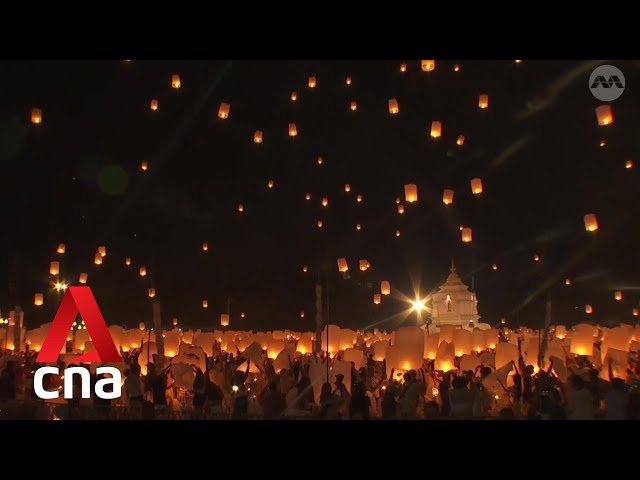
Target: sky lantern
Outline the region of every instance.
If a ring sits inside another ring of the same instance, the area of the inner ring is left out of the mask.
[[[587,304],[586,306],[585,304],[585,313],[587,314],[591,314],[593,313],[593,309],[591,305]]]
[[[398,237],[402,236],[401,235],[401,234],[400,230],[396,230],[395,232],[395,236]]]
[[[221,326],[226,327],[228,327],[230,318],[229,320],[230,315],[228,314],[221,314],[221,318],[220,322]]]
[[[492,266],[492,270],[497,271],[498,269],[498,265],[494,263]]]
[[[441,123],[440,121],[433,121],[431,126],[431,130],[430,134],[432,138],[437,138],[441,137],[442,128]]]
[[[350,184],[345,184],[344,189],[345,192],[348,193],[352,190],[351,189]]]
[[[150,109],[153,111],[157,111],[158,109],[158,100],[156,99],[152,99],[150,103]]]
[[[361,259],[359,262],[359,267],[360,271],[366,271],[369,267],[369,263],[367,260]]]
[[[43,294],[41,293],[35,293],[34,300],[34,305],[37,306],[42,306],[43,304]]]
[[[398,103],[396,99],[391,99],[388,101],[389,113],[393,115],[400,113],[399,112],[399,108]]]
[[[125,263],[126,266],[130,266],[132,262],[131,258],[126,258]]]
[[[539,262],[540,260],[540,256],[536,254],[534,256],[534,260],[535,262]]]
[[[443,200],[442,200],[445,205],[449,205],[453,203],[454,195],[454,190],[450,189],[445,189],[443,193]]]
[[[308,268],[305,264],[303,267],[303,273],[307,273],[308,272]]]
[[[302,311],[300,313],[300,318],[304,318],[305,317],[305,313],[306,312]]]
[[[460,66],[459,64],[455,64],[453,68],[454,70],[454,72],[459,72],[460,70]]]
[[[147,275],[147,272],[146,267],[142,266],[139,270],[139,274],[142,278],[143,277]]]
[[[324,161],[322,156],[318,156],[317,160],[317,164],[320,166],[323,165]]]
[[[50,263],[50,269],[49,271],[50,275],[59,275],[59,270],[60,272],[59,266],[59,262],[57,261],[53,261],[51,262]]]
[[[311,195],[310,193],[306,193],[305,196],[305,200],[309,201],[310,199],[311,201]]]
[[[401,63],[400,68],[400,72],[402,72],[402,73],[406,72],[407,68],[407,67],[406,63]]]
[[[352,78],[349,76],[347,76],[345,81],[346,85],[351,85],[352,83]]]
[[[242,213],[243,211],[244,213],[244,208],[243,204],[239,204],[238,207],[238,212]]]
[[[148,162],[144,161],[141,162],[141,167],[140,167],[142,171],[147,171],[149,166],[148,167]]]
[[[461,233],[462,238],[462,242],[467,243],[471,242],[472,240],[472,228],[468,227],[464,227],[462,230],[462,235]]]
[[[395,202],[395,203],[399,205],[401,202],[401,201],[400,197],[396,197]]]
[[[570,286],[572,283],[571,279],[567,278],[566,280],[565,278],[565,285]]]
[[[599,145],[600,147],[604,147],[606,146],[606,142],[604,139],[600,141]]]
[[[308,80],[308,84],[309,88],[315,88],[317,84],[317,81],[315,76],[310,76]]]
[[[98,249],[98,253],[103,257],[107,256],[106,255],[106,247],[104,246],[99,246]]]
[[[291,101],[295,102],[297,99],[297,93],[296,91],[292,91],[290,98],[291,98]]]
[[[359,194],[358,196],[357,194],[356,201],[359,203],[361,203],[363,199],[362,195]]]
[[[322,228],[323,226],[323,222],[322,220],[318,220],[317,223],[318,228]]]
[[[351,111],[356,111],[357,109],[357,102],[355,101],[351,101],[350,106]]]
[[[465,137],[463,135],[459,135],[456,141],[456,144],[459,146],[463,146],[465,141]]]
[[[481,194],[483,191],[482,180],[479,178],[475,178],[471,180],[471,189],[473,194],[478,195],[476,194]]]
[[[208,251],[208,242],[207,244],[206,242],[202,244],[202,249],[204,252]]]
[[[628,169],[632,169],[633,167],[633,161],[631,160],[627,160],[625,164],[625,168]]]
[[[598,124],[600,126],[606,126],[612,124],[614,120],[611,108],[611,106],[607,104],[608,105],[602,105],[598,106],[595,110],[597,118]]]
[[[288,131],[290,137],[294,137],[298,135],[296,124],[294,123],[289,123]]]
[[[171,84],[172,88],[177,89],[181,88],[181,80],[179,75],[173,75],[171,80]]]
[[[623,297],[623,295],[621,291],[617,291],[614,293],[614,297],[616,301],[621,301]]]
[[[375,305],[379,305],[381,302],[381,294],[377,293],[373,295],[373,302]]]
[[[150,298],[154,298],[156,294],[155,288],[149,288],[148,293],[148,297]]]
[[[359,224],[356,224],[356,229],[357,231],[361,231],[361,224],[357,223]]]
[[[405,199],[407,203],[412,203],[417,202],[418,198],[418,192],[417,185],[413,184],[405,184],[404,187],[405,195]]]
[[[208,301],[205,299],[206,300],[202,300],[202,307],[206,309],[207,307],[208,309]]]
[[[36,125],[42,123],[42,110],[38,108],[33,108],[31,111],[31,123]]]
[[[79,278],[79,283],[81,284],[85,284],[87,283],[88,275],[87,273],[80,273]]]
[[[596,216],[596,215],[592,213],[584,216],[584,220],[585,230],[589,232],[593,232],[595,231],[599,228]]]
[[[269,189],[272,189],[274,186],[274,180],[269,180],[267,185]]]
[[[321,203],[323,207],[327,207],[329,203],[328,198],[324,197],[324,199],[323,197]]]
[[[435,68],[435,60],[421,60],[421,67],[423,71],[428,72],[433,71]]]
[[[633,308],[632,311],[632,315],[635,316],[639,316],[640,314],[640,310],[637,308]]]
[[[223,102],[219,105],[218,118],[222,119],[226,119],[229,117],[230,109],[230,104]]]
[[[339,272],[344,273],[348,271],[349,270],[347,262],[345,258],[340,258],[337,260],[338,268]]]
[[[398,213],[402,215],[403,213],[404,215],[405,210],[404,205],[401,204],[397,206],[398,210]]]
[[[487,109],[489,105],[489,98],[487,94],[481,94],[479,97],[479,104],[478,104],[480,109]]]
[[[66,249],[65,244],[62,243],[58,245],[56,251],[59,254],[65,254]]]
[[[240,318],[245,318],[246,315],[245,312],[241,312],[240,316],[242,317]]]
[[[102,255],[99,254],[101,253],[96,253],[94,257],[94,264],[97,265],[102,265],[103,261],[103,259]]]
[[[260,130],[256,130],[254,134],[254,143],[259,144],[261,144],[263,140],[263,132]]]
[[[381,294],[384,295],[390,295],[391,291],[390,282],[385,280],[381,282]]]

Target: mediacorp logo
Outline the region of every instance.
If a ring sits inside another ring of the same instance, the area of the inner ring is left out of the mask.
[[[592,93],[596,98],[602,101],[613,101],[620,97],[624,91],[625,87],[625,78],[623,74],[617,67],[610,65],[601,65],[594,70],[590,75],[589,86]]]
[[[57,362],[60,353],[66,344],[67,335],[78,314],[80,314],[96,349],[73,359],[74,363],[106,362],[117,363],[123,361],[115,345],[90,288],[86,286],[72,286],[67,289],[51,327],[36,360],[39,363],[50,363]],[[95,393],[101,399],[113,399],[121,397],[121,373],[117,368],[103,366],[96,369],[96,374],[109,374],[112,378],[104,378],[96,382]],[[64,385],[64,399],[71,399],[73,395],[73,379],[74,375],[80,375],[82,398],[90,398],[90,382],[89,373],[86,368],[80,367],[65,368]],[[58,397],[59,391],[46,391],[43,386],[43,377],[47,374],[60,374],[57,367],[46,366],[37,369],[34,376],[34,390],[37,396],[42,399],[53,399]],[[112,385],[112,391],[105,393],[104,386]]]

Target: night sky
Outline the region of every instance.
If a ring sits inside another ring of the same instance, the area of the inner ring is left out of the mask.
[[[2,246],[0,308],[4,316],[15,303],[22,305],[29,328],[52,320],[60,300],[49,272],[49,261],[61,261],[61,279],[75,285],[84,271],[107,322],[133,327],[152,318],[148,288],[155,286],[167,327],[175,315],[185,327],[217,329],[227,298],[231,297],[231,328],[241,330],[314,329],[314,286],[322,268],[328,272],[328,321],[351,329],[374,325],[390,329],[400,324],[394,315],[408,308],[395,294],[373,305],[381,280],[390,280],[393,292],[412,296],[415,288],[426,294],[446,279],[452,258],[465,283],[476,287],[482,321],[493,324],[506,317],[510,325],[542,326],[547,298],[552,300],[555,323],[637,321],[630,312],[640,301],[639,213],[640,123],[639,63],[628,61],[611,62],[623,71],[627,85],[621,98],[611,103],[615,123],[599,128],[594,110],[600,104],[587,87],[592,67],[585,61],[437,61],[434,72],[422,72],[419,60],[366,61],[41,61],[3,62],[0,80],[0,160],[2,164]],[[403,185],[417,183],[420,201],[410,206],[404,201]],[[594,233],[585,232],[583,215],[595,212],[600,228]],[[473,243],[462,244],[459,225],[473,227]],[[469,180],[480,176],[485,192],[472,196]],[[442,122],[442,138],[434,139],[428,135],[433,120]],[[228,120],[216,118],[221,101],[232,105]],[[43,123],[35,126],[30,121],[32,107],[42,109]],[[444,188],[455,189],[453,206],[441,203]],[[92,264],[100,245],[108,249],[102,266]],[[339,274],[336,261],[340,256],[348,259],[350,272]],[[478,109],[478,95],[489,94],[489,109]],[[45,293],[44,307],[33,306],[35,292]],[[387,104],[397,98],[400,113],[391,116]],[[256,129],[265,132],[262,145],[252,142]],[[181,89],[170,87],[173,74],[181,75]],[[357,270],[360,258],[372,263],[367,272]],[[290,122],[297,124],[298,137],[287,136]],[[405,215],[398,215],[396,196],[405,204]],[[317,77],[316,89],[308,88],[308,76]],[[66,244],[66,254],[55,254],[58,243]],[[614,290],[623,290],[623,301],[614,301]],[[159,100],[158,111],[150,111],[151,99]],[[139,277],[139,266],[147,266],[148,276]],[[594,314],[585,315],[586,303],[593,305]],[[458,135],[465,135],[464,146],[456,146]],[[328,209],[321,206],[322,196],[329,199]]]

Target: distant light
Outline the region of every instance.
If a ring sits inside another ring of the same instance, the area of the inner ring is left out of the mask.
[[[569,286],[569,285],[573,284],[572,283],[571,279],[567,278],[565,281],[565,285]]]
[[[233,392],[238,392],[239,388],[237,385],[233,385],[232,388]]]
[[[493,264],[492,266],[492,270],[494,270],[494,271],[498,270],[498,268],[497,264]]]
[[[538,255],[534,255],[534,260],[535,262],[539,262],[540,261],[540,257]]]
[[[626,160],[625,167],[627,169],[632,169],[634,165],[632,160],[628,160],[627,162]]]
[[[400,72],[404,73],[405,71],[406,73],[407,68],[406,63],[401,63],[400,68]]]
[[[461,67],[460,66],[459,64],[455,64],[453,68],[454,70],[454,72],[459,72]]]
[[[524,60],[515,60],[515,63],[519,64],[520,63]]]
[[[602,147],[606,146],[606,142],[605,140],[601,140],[599,146]]]

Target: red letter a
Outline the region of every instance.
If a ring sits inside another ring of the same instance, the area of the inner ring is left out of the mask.
[[[84,321],[89,334],[95,346],[95,350],[75,358],[73,362],[123,362],[117,350],[90,288],[86,287],[68,287],[48,334],[36,360],[38,363],[56,362],[65,344],[68,333],[79,312]]]

